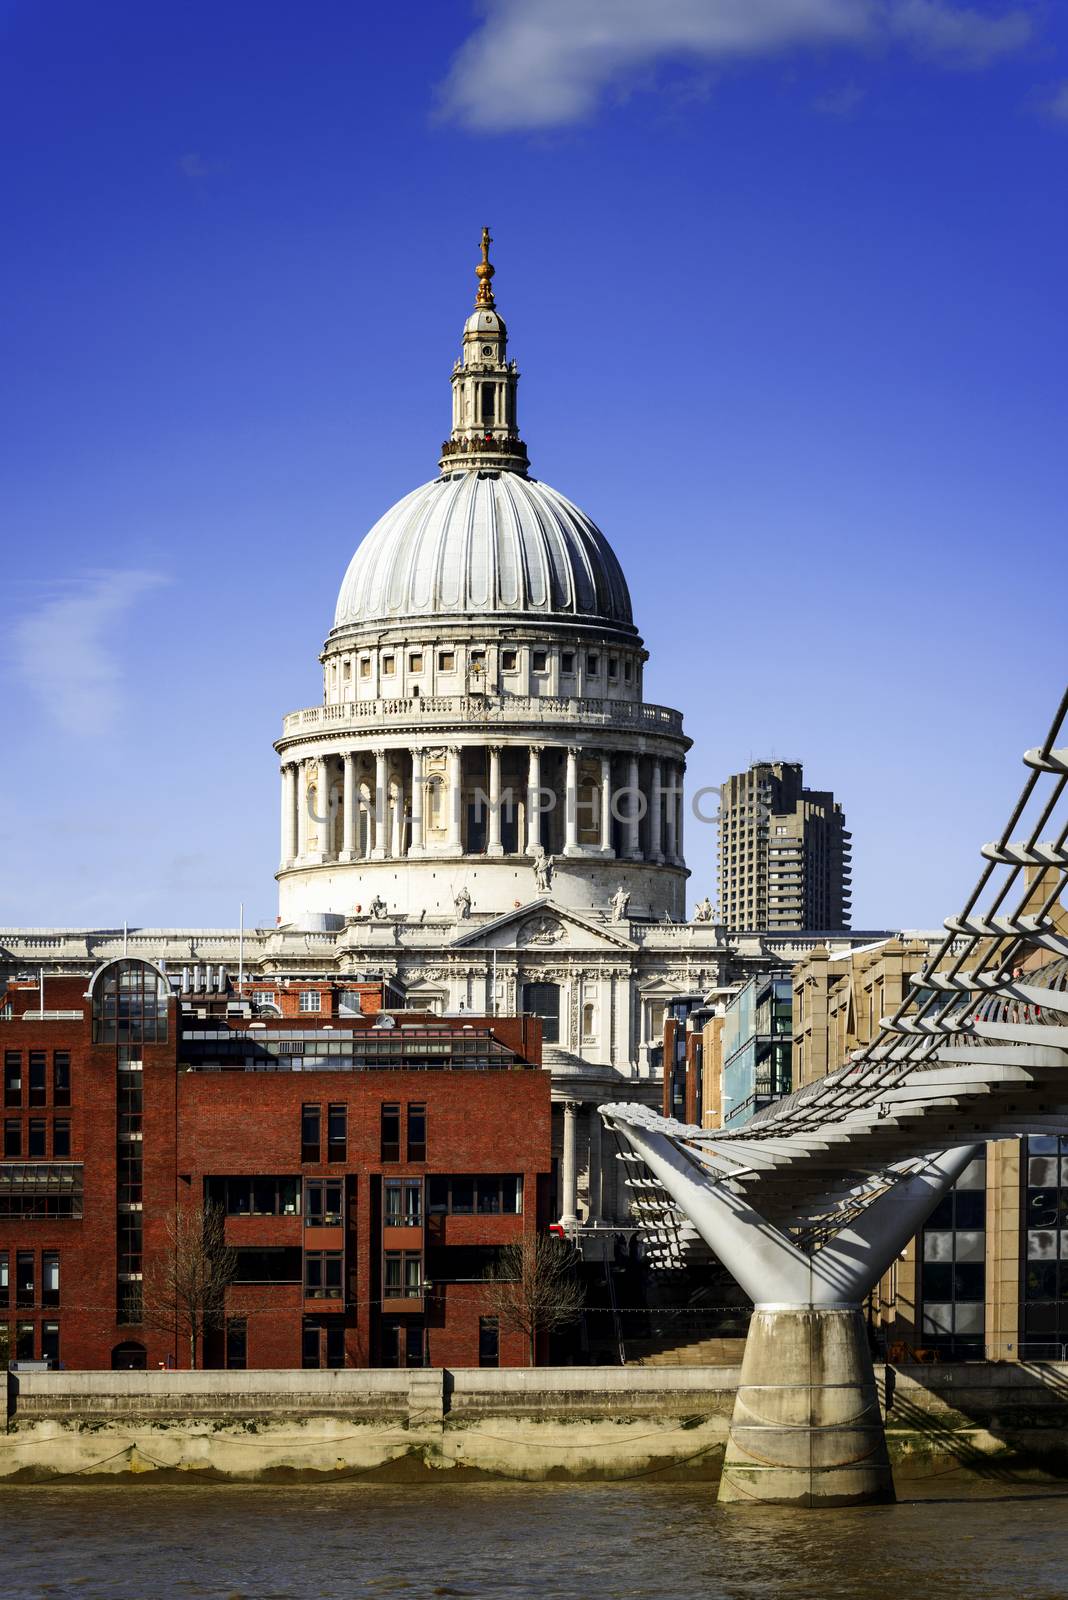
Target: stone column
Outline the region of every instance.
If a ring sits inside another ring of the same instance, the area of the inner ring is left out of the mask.
[[[531,745],[529,751],[526,816],[527,828],[526,853],[534,855],[540,844],[540,819],[541,757],[542,745]]]
[[[663,863],[662,832],[663,793],[661,760],[657,759],[653,762],[650,809],[649,844],[649,859],[656,863]]]
[[[409,854],[414,857],[424,855],[424,812],[425,796],[423,770],[423,751],[419,748],[412,748],[411,753],[412,772],[411,787],[411,838],[409,848]]]
[[[677,808],[676,839],[676,848],[677,858],[680,864],[684,859],[684,813],[685,815],[683,788],[684,772],[684,765],[680,763],[677,769],[676,781],[677,793],[675,797]]]
[[[501,751],[499,746],[490,746],[488,751],[489,769],[489,807],[487,841],[487,855],[500,857],[504,854],[501,833]]]
[[[333,822],[331,815],[330,797],[331,779],[329,759],[325,756],[320,758],[318,765],[317,786],[317,811],[321,820],[318,824],[319,832],[319,853],[322,860],[332,859],[334,855]]]
[[[401,859],[404,854],[404,789],[402,780],[399,776],[393,780],[392,788],[391,825],[391,839],[390,850],[393,859]]]
[[[610,756],[601,754],[601,804],[600,827],[600,849],[602,854],[611,857],[614,853],[612,843],[612,781]]]
[[[594,1105],[588,1110],[589,1134],[588,1199],[587,1223],[592,1225],[600,1222],[602,1218],[602,1124],[598,1108]]]
[[[565,1101],[563,1106],[564,1114],[563,1147],[561,1178],[561,1211],[560,1220],[562,1224],[574,1226],[577,1222],[577,1128],[578,1102]]]
[[[306,759],[296,762],[295,775],[297,793],[296,798],[297,840],[296,859],[303,861],[307,853],[308,827],[308,799],[307,795],[308,765]]]
[[[387,756],[385,750],[379,749],[374,752],[375,758],[375,782],[373,816],[373,847],[371,853],[371,859],[385,859],[387,852],[387,807],[388,795]]]
[[[666,768],[668,783],[668,790],[666,812],[666,859],[671,864],[676,864],[678,858],[677,837],[677,820],[676,769],[674,763],[667,763]]]
[[[640,838],[640,798],[639,765],[637,755],[631,755],[628,760],[627,779],[628,795],[627,818],[625,828],[625,848],[624,853],[627,859],[634,860],[641,859]]]
[[[292,762],[286,762],[281,769],[282,784],[281,797],[281,865],[283,869],[292,863],[297,853],[297,793],[296,770]]]
[[[461,811],[462,803],[462,766],[461,749],[457,746],[449,746],[447,752],[447,833],[446,849],[449,854],[463,854]]]
[[[347,751],[343,757],[343,844],[341,861],[350,862],[356,859],[357,847],[356,825],[357,820],[356,779],[356,755],[354,751]]]
[[[574,746],[568,746],[566,754],[565,809],[565,837],[564,854],[568,856],[581,854],[578,838],[578,749]]]

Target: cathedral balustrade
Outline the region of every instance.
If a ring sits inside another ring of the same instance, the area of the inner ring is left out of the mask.
[[[676,710],[655,704],[603,698],[576,698],[512,695],[473,695],[380,698],[311,707],[294,711],[283,718],[283,738],[314,729],[377,729],[392,723],[417,726],[446,723],[456,728],[507,723],[539,722],[601,727],[636,728],[682,735],[682,714]]]

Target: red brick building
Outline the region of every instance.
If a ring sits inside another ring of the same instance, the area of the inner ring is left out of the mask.
[[[4,1141],[0,1172],[0,1345],[9,1357],[60,1361],[69,1368],[189,1363],[179,1338],[148,1325],[142,1309],[143,1269],[167,1247],[167,1226],[176,1206],[217,1203],[238,1265],[226,1294],[224,1322],[206,1339],[205,1365],[238,1367],[523,1364],[525,1344],[487,1314],[483,1275],[502,1247],[549,1220],[551,1078],[540,1067],[540,1024],[533,1018],[442,1017],[376,1009],[397,997],[376,984],[255,982],[244,994],[175,995],[165,974],[143,960],[120,960],[99,968],[92,979],[48,977],[44,1011],[37,981],[13,981],[0,998],[0,1042],[4,1063]]]

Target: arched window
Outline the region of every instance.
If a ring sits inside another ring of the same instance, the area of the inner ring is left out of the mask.
[[[111,1370],[145,1370],[147,1366],[147,1356],[146,1347],[138,1341],[125,1341],[113,1347],[111,1355]]]
[[[560,999],[559,986],[553,983],[535,982],[523,984],[523,1010],[541,1019],[543,1043],[557,1043],[559,1039],[559,1023]]]
[[[582,1009],[582,1035],[584,1041],[592,1040],[595,1034],[596,1024],[596,1017],[595,1006],[593,1002],[584,1002]]]
[[[167,1006],[169,987],[163,974],[150,963],[134,959],[122,959],[105,965],[94,975],[89,991],[92,1002],[94,1043],[113,1043],[124,1044],[163,1041],[167,1039]]]

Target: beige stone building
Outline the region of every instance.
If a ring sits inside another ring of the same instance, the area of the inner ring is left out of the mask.
[[[1033,1135],[1027,1139],[1002,1141],[977,1148],[976,1158],[878,1286],[871,1299],[871,1318],[891,1354],[931,1360],[970,1357],[1003,1360],[1060,1358],[1068,1341],[1068,1317],[1060,1309],[1068,1284],[1068,1211],[1068,1141]],[[818,946],[795,966],[793,976],[793,1072],[795,1088],[811,1082],[844,1064],[852,1051],[872,1041],[882,1018],[893,1014],[908,992],[910,978],[919,977],[943,936],[925,934],[893,938],[858,949],[834,951]],[[1023,967],[1044,966],[1050,957],[1040,953],[1027,958]],[[1068,931],[1068,917],[1060,912],[1061,931]]]

